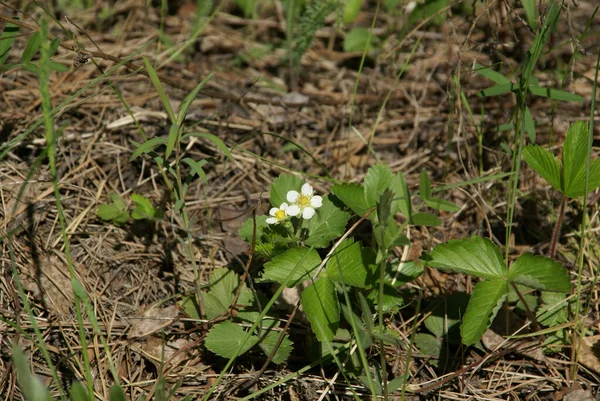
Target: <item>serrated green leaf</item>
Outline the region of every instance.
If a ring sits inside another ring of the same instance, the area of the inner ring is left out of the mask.
[[[250,243],[252,242],[253,232],[254,220],[251,216],[242,224],[239,230],[239,234],[241,238]],[[261,242],[261,238],[263,237],[264,231],[268,229],[269,226],[266,222],[267,216],[263,215],[259,216],[256,216],[256,234],[257,242]]]
[[[412,224],[416,226],[438,226],[442,224],[441,220],[437,216],[427,213],[416,213],[412,215]]]
[[[212,327],[206,336],[205,345],[210,351],[224,358],[230,359],[243,354],[249,350],[258,343],[259,339],[256,335],[251,335],[247,332],[239,325],[228,321],[224,321]]]
[[[478,73],[491,80],[497,84],[509,84],[511,83],[509,79],[500,73],[491,69],[491,68],[479,64],[475,64],[474,71]]]
[[[554,89],[550,88],[546,88],[535,86],[529,86],[528,91],[534,95],[542,97],[550,98],[555,100],[573,102],[581,102],[585,99],[582,96],[561,90]]]
[[[201,292],[201,295],[203,303],[205,316],[206,319],[211,320],[224,314],[229,308],[229,304],[227,304],[221,299],[216,296],[210,292]]]
[[[303,180],[298,177],[286,174],[282,174],[275,179],[271,186],[270,193],[270,202],[273,207],[279,207],[283,203],[287,203],[287,193],[292,190],[300,192],[303,184]]]
[[[507,275],[507,270],[499,250],[490,240],[473,235],[470,239],[456,240],[451,240],[435,247],[430,254],[430,265],[444,271],[466,274],[487,279],[505,279]]]
[[[264,265],[264,271],[260,281],[270,281],[284,284],[290,288],[305,280],[310,279],[315,270],[321,264],[321,259],[316,250],[309,248],[292,248],[277,256],[271,261]]]
[[[398,308],[404,304],[404,300],[402,296],[396,288],[386,282],[386,284],[384,284],[384,288],[382,300],[382,308],[384,312],[396,312]],[[379,291],[379,284],[369,293],[367,297],[374,305],[378,305],[380,300]]]
[[[362,246],[357,242],[350,238],[343,241],[327,262],[326,267],[327,277],[333,281],[360,288],[366,288],[369,283],[373,280],[371,276],[372,272],[368,266],[375,263],[372,253],[367,250],[363,250]]]
[[[109,221],[117,226],[126,223],[129,219],[129,213],[125,210],[122,209],[113,203],[111,204],[103,204],[98,206],[97,213],[98,217],[105,221]]]
[[[182,299],[178,304],[181,309],[183,309],[184,313],[192,319],[201,319],[199,311],[199,306],[196,300],[195,294],[192,296],[188,296]]]
[[[408,222],[412,224],[412,201],[410,195],[409,189],[404,176],[402,172],[398,171],[395,178],[394,185],[394,191],[396,195],[398,209],[404,216],[408,221]]]
[[[425,333],[416,333],[414,339],[414,344],[419,350],[422,355],[436,357],[428,361],[428,365],[429,364],[436,367],[438,366],[438,360],[442,347],[442,339],[436,337],[432,335]]]
[[[41,32],[37,31],[31,35],[23,52],[21,59],[22,63],[26,63],[30,62],[35,54],[39,50],[41,43]]]
[[[17,36],[19,31],[19,26],[9,22],[7,22],[0,36],[0,66],[4,65],[7,58]],[[15,20],[18,20],[18,17],[15,17]]]
[[[239,285],[239,276],[233,271],[225,267],[221,267],[213,270],[210,276],[209,285],[210,283],[210,292],[229,306],[233,301],[235,292],[236,292]]]
[[[506,281],[483,281],[476,284],[463,319],[460,330],[463,343],[468,346],[474,344],[480,340],[484,332],[488,328],[495,317],[506,297],[508,292],[508,285]]]
[[[583,121],[579,121],[572,125],[567,132],[563,153],[564,188],[564,192],[568,197],[575,197],[585,195],[586,163],[586,159],[589,135],[587,123]],[[600,186],[600,175],[598,172],[597,161],[590,166],[589,187],[589,191],[593,191]]]
[[[364,193],[367,204],[374,205],[379,201],[385,190],[392,186],[394,179],[394,175],[390,167],[387,164],[379,163],[371,167],[367,172],[364,179]]]
[[[289,337],[286,333],[283,339],[280,344],[271,361],[276,364],[280,364],[286,361],[291,353],[293,349],[293,342],[289,338]],[[269,331],[259,344],[260,347],[266,355],[270,355],[276,345],[281,333],[276,331]]]
[[[320,342],[331,341],[339,326],[340,314],[340,308],[335,290],[335,284],[325,276],[316,281],[302,292],[301,297],[301,304],[315,334],[317,338]]]
[[[432,197],[428,199],[424,199],[424,202],[431,208],[437,210],[451,212],[456,212],[460,210],[460,207],[452,202],[440,198]]]
[[[417,263],[413,261],[406,261],[398,264],[398,268],[396,269],[400,271],[396,275],[396,270],[392,272],[393,276],[397,278],[396,284],[395,282],[394,285],[399,286],[414,280],[420,276],[423,272],[423,267]]]
[[[342,236],[345,230],[346,225],[351,215],[343,211],[333,203],[329,195],[324,197],[322,205],[316,212],[315,216],[310,219],[307,226],[308,232],[308,238],[304,241],[308,246],[312,246],[316,248],[323,248],[328,246],[331,241]]]
[[[553,154],[542,148],[537,145],[529,145],[524,148],[523,155],[524,159],[530,167],[545,179],[557,190],[562,192],[561,172],[560,163]]]
[[[356,214],[361,217],[372,207],[376,204],[369,205],[365,197],[365,191],[362,185],[351,183],[353,184],[337,184],[332,187],[332,193],[338,198]],[[368,218],[374,218],[373,213]]]
[[[233,156],[223,141],[219,138],[216,135],[204,132],[191,132],[191,133],[184,134],[182,138],[194,137],[198,137],[206,139],[212,142],[225,154],[227,158],[232,159]]]
[[[571,291],[571,284],[567,270],[559,263],[551,259],[540,256],[535,256],[530,253],[525,253],[518,258],[510,267],[508,277],[510,281],[533,288],[546,291],[567,292]]]
[[[563,293],[543,291],[541,295],[542,305],[536,314],[538,323],[547,327],[553,327],[568,322],[568,307],[567,294]]]
[[[167,139],[164,137],[155,137],[143,143],[144,144],[139,144],[133,141],[130,142],[136,147],[129,160],[129,161],[133,161],[142,154],[146,154],[154,151],[158,146],[167,144]]]
[[[130,197],[132,201],[136,204],[136,209],[131,213],[131,217],[137,220],[151,218],[156,217],[157,211],[152,205],[149,199],[140,194],[132,193]]]
[[[198,161],[198,162],[188,157],[185,158],[181,160],[185,163],[191,168],[192,172],[192,178],[195,173],[196,174],[202,179],[202,181],[206,184],[208,183],[206,174],[203,169],[202,167],[208,163],[206,160],[202,160]]]

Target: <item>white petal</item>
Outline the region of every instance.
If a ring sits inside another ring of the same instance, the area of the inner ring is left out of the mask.
[[[282,210],[286,211],[285,210],[290,206],[288,204],[284,202],[284,203],[281,204],[279,209]]]
[[[313,189],[311,185],[307,183],[304,183],[301,189],[302,194],[305,195],[312,195],[313,193]]]
[[[269,213],[271,216],[275,216],[277,211],[279,211],[277,210],[279,209],[274,207],[270,209]]]
[[[305,207],[303,211],[303,218],[308,220],[308,219],[312,218],[315,214],[315,210],[313,208],[309,207]]]
[[[278,223],[278,220],[274,217],[270,217],[266,219],[266,223],[269,224],[274,224]]]
[[[297,191],[291,190],[293,191],[288,191],[286,198],[290,203],[295,203],[300,195]]]
[[[287,215],[292,216],[296,216],[300,213],[300,209],[299,206],[295,205],[292,205],[288,207],[286,211]]]
[[[310,203],[313,208],[318,208],[322,206],[322,197],[317,195],[316,195],[312,197]]]

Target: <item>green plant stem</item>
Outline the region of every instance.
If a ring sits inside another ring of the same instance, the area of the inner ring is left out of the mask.
[[[556,248],[560,234],[562,223],[564,216],[567,199],[567,195],[563,195],[557,219],[553,232],[551,243],[550,258],[555,259]]]

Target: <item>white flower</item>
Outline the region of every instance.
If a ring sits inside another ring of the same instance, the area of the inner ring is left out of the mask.
[[[289,205],[286,203],[282,203],[280,207],[278,208],[274,207],[270,209],[269,213],[271,217],[267,218],[266,221],[267,224],[277,224],[286,219],[288,215],[287,210],[289,210]]]
[[[304,219],[311,219],[315,214],[315,209],[322,206],[322,197],[317,195],[313,195],[313,189],[311,185],[305,182],[301,189],[301,194],[294,190],[287,192],[287,199],[291,204],[287,210],[287,214],[291,216],[298,216],[301,212]]]

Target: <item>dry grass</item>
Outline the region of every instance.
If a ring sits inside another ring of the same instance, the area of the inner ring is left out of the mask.
[[[400,41],[394,35],[399,18],[383,14],[376,29],[385,34],[382,48],[358,77],[356,69],[360,55],[340,52],[341,35],[331,26],[318,32],[316,42],[302,59],[296,94],[290,91],[288,65],[281,62],[282,49],[258,59],[248,57],[249,52],[268,42],[282,48],[285,30],[281,16],[250,20],[231,15],[235,8],[226,4],[186,53],[158,70],[175,108],[191,88],[213,70],[218,73],[193,104],[187,121],[221,138],[233,151],[235,159],[228,162],[212,144],[198,139],[184,144],[185,154],[197,160],[208,158],[208,185],[196,180],[187,200],[193,216],[194,250],[204,278],[212,268],[236,264],[248,246],[236,236],[245,217],[227,220],[254,206],[278,174],[291,170],[306,174],[319,192],[327,192],[331,182],[316,177],[360,182],[375,158],[349,127],[349,116],[357,130],[369,140],[383,100],[417,38],[421,40],[409,68],[393,91],[371,142],[377,155],[395,171],[402,170],[411,186],[417,184],[420,171],[425,167],[437,183],[455,183],[479,176],[474,126],[457,98],[452,76],[457,75],[484,132],[484,175],[509,170],[509,159],[498,145],[509,137],[494,128],[509,121],[514,101],[507,96],[483,99],[475,94],[490,83],[469,71],[474,62],[486,65],[502,62],[505,73],[519,67],[534,35],[522,23],[521,11],[491,1],[474,16],[456,14],[440,26],[423,27]],[[139,68],[143,54],[159,65],[168,59],[170,47],[157,44],[161,10],[130,1],[117,4],[115,16],[102,20],[96,16],[100,8],[65,13],[83,31],[74,31],[82,51],[94,61],[74,69],[77,45],[55,26],[52,32],[63,40],[57,61],[71,67],[68,73],[53,75],[50,83],[57,125],[63,131],[58,144],[60,187],[76,274],[89,293],[121,381],[130,399],[153,395],[160,370],[170,385],[179,384],[173,399],[202,396],[218,375],[223,362],[202,347],[204,326],[190,321],[173,304],[194,288],[194,274],[188,256],[177,240],[183,225],[155,166],[143,157],[129,162],[133,147],[129,141],[141,141],[140,132],[119,98],[120,94],[149,138],[168,133],[168,119],[150,81]],[[30,336],[31,330],[12,273],[19,274],[49,350],[65,383],[83,378],[74,361],[85,351],[91,358],[97,398],[106,400],[111,382],[107,358],[90,328],[91,348],[81,350],[49,169],[45,160],[33,168],[45,147],[42,121],[37,76],[20,68],[0,74],[0,147],[16,138],[16,145],[0,164],[0,231],[2,235],[0,313],[21,330],[0,322],[0,393],[7,399],[20,399],[8,351],[15,340],[27,352],[38,376],[45,380],[50,376]],[[415,348],[411,363],[407,398],[466,400],[568,399],[565,387],[597,391],[600,372],[584,365],[573,382],[569,348],[549,356],[524,350],[541,348],[540,338],[486,344],[488,352],[465,348],[457,367],[446,373],[434,368]],[[538,125],[539,143],[560,143],[570,122],[588,118],[595,57],[580,57],[571,65],[566,65],[575,47],[596,55],[599,49],[596,33],[576,46],[570,43],[541,60],[540,84],[557,86],[553,70],[567,73],[565,89],[585,97],[585,104],[560,103],[557,107],[545,98],[530,103]],[[503,241],[506,183],[496,181],[449,191],[449,199],[462,206],[460,213],[443,215],[443,227],[413,232],[412,259],[437,242],[479,233]],[[525,169],[517,212],[513,249],[548,253],[551,226],[559,201],[543,181]],[[155,223],[137,223],[119,228],[98,219],[96,210],[111,194],[143,193],[164,211],[165,218]],[[261,398],[316,400],[326,390],[328,399],[349,399],[351,392],[332,370],[314,371]],[[569,1],[553,43],[575,40],[594,9],[593,1],[579,1],[577,6]],[[443,294],[470,286],[465,280],[429,270],[416,284],[427,294]],[[189,38],[193,14],[176,7],[164,20],[164,30],[177,45]],[[262,359],[240,361],[216,390],[222,395],[262,365]],[[256,385],[257,389],[305,364],[300,350],[285,368],[271,367]],[[558,258],[573,268],[576,230],[565,229]],[[394,375],[405,372],[406,349],[386,349]],[[406,314],[388,325],[407,340],[417,317]],[[592,312],[587,321],[588,330],[598,334],[598,291],[591,291]],[[20,21],[34,28],[41,10],[31,5]],[[20,55],[30,31],[23,27],[10,57]],[[596,242],[587,258],[590,267],[599,266]],[[282,148],[288,139],[306,149],[312,157],[296,149]],[[598,229],[598,204],[592,204],[593,228]],[[0,6],[2,18],[16,16],[8,6]],[[573,227],[581,218],[572,214],[564,227]],[[359,83],[354,105],[349,106],[357,78]],[[600,22],[597,15],[590,30],[597,32]],[[359,18],[370,22],[372,8]],[[101,75],[121,64],[107,79]],[[293,329],[309,334],[306,326]]]

